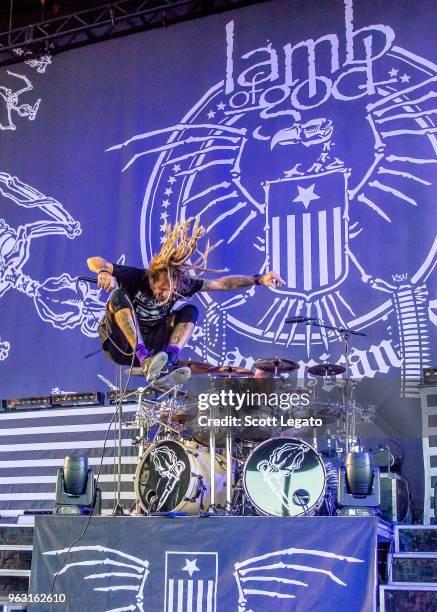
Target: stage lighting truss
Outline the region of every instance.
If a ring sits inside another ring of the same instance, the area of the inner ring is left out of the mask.
[[[0,66],[15,63],[30,58],[48,54],[52,55],[71,48],[157,27],[164,27],[173,23],[189,19],[261,2],[265,0],[120,0],[39,22],[0,32]]]

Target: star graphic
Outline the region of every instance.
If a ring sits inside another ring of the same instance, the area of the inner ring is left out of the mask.
[[[160,218],[164,220],[165,221],[168,217],[168,213],[164,211],[164,212],[161,213]]]
[[[222,102],[221,102],[217,105],[217,109],[220,110],[224,110],[225,108],[225,104]]]
[[[165,223],[160,226],[160,230],[161,232],[165,232],[166,228],[166,224]]]
[[[314,193],[315,183],[314,183],[307,188],[304,188],[298,185],[298,195],[294,198],[293,202],[302,202],[307,210],[309,205],[312,200],[320,199],[320,196]]]
[[[400,79],[402,83],[409,83],[411,76],[408,75],[404,73],[401,77]]]
[[[168,196],[172,193],[173,193],[172,189],[170,188],[166,188],[164,193],[165,193],[166,196]]]
[[[191,561],[186,558],[185,561],[186,563],[182,570],[182,571],[186,571],[189,573],[190,579],[195,571],[200,571],[196,564],[197,560],[198,559],[195,559]]]
[[[207,115],[208,118],[211,119],[215,117],[215,113],[214,111],[210,111]]]
[[[172,169],[175,173],[180,171],[181,168],[179,164],[175,164]]]
[[[172,176],[170,176],[168,180],[169,183],[172,184],[176,182],[176,178]]]
[[[398,72],[399,71],[393,68],[392,69],[389,73],[389,76],[392,77],[393,77],[397,76]]]
[[[168,208],[166,207],[170,206],[170,201],[167,199],[163,201],[162,204],[164,208]]]

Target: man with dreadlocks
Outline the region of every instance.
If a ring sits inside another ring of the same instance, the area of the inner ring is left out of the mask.
[[[196,245],[204,232],[197,217],[190,232],[192,218],[173,226],[167,225],[165,240],[160,252],[152,258],[148,270],[111,263],[101,257],[92,257],[87,260],[89,269],[98,274],[97,285],[107,291],[112,291],[117,281],[118,288],[113,291],[107,305],[106,313],[99,327],[99,335],[106,355],[120,365],[131,365],[134,351],[134,365],[140,365],[146,378],[150,382],[157,379],[166,367],[169,373],[160,378],[161,384],[179,384],[190,377],[190,368],[175,368],[182,350],[192,335],[198,316],[198,309],[193,304],[185,304],[176,309],[172,309],[177,301],[186,299],[200,291],[227,291],[257,285],[263,285],[273,288],[285,283],[275,272],[250,276],[236,275],[226,276],[213,280],[204,280],[190,276],[189,270],[207,271],[206,262],[209,254],[219,243],[210,247],[209,242],[204,253],[199,252]],[[200,256],[193,264],[187,262],[195,252]]]

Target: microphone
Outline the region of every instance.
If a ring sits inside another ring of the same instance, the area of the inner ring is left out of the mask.
[[[293,317],[285,319],[285,323],[289,324],[294,323],[302,323],[306,322],[315,321],[317,317],[312,317],[296,316],[298,317]]]
[[[90,283],[97,284],[97,278],[93,278],[89,277],[79,276],[78,279],[79,280],[85,281]]]

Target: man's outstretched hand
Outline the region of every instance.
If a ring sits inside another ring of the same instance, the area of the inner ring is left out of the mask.
[[[270,288],[276,288],[285,285],[285,281],[274,271],[270,271],[259,278],[259,284],[266,286]]]
[[[98,276],[97,283],[99,287],[109,292],[113,290],[115,286],[115,281],[116,283],[114,276],[109,272],[103,271],[98,274]]]

